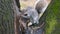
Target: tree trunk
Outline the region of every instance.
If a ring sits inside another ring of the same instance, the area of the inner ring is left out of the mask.
[[[14,12],[18,11],[18,8],[17,10],[15,6],[15,10],[13,6],[14,6],[14,1],[16,0],[0,0],[0,34],[19,34],[18,25],[19,24],[16,20],[18,19],[16,19],[17,13]],[[14,28],[14,26],[15,26],[15,27]]]
[[[12,0],[0,0],[0,34],[14,34],[14,21],[13,23],[14,19],[14,16],[12,6]]]

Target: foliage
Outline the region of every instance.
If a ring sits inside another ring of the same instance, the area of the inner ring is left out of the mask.
[[[60,34],[60,30],[59,32],[60,28],[59,25],[60,27],[59,23],[60,25],[59,21],[60,23],[60,15],[59,17],[60,13],[60,0],[52,0],[51,4],[49,6],[46,11],[46,21],[45,19],[46,23],[45,27],[46,26],[45,28],[46,34]]]

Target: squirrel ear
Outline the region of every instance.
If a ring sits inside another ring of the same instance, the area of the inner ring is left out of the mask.
[[[46,8],[47,8],[51,1],[52,0],[37,0],[34,7],[38,12],[38,13],[45,12]]]
[[[37,11],[38,13],[42,13],[41,12],[43,8],[43,2],[42,4],[40,0],[37,0],[35,3],[34,7]]]
[[[35,6],[34,7],[37,11],[39,15],[39,19],[41,17],[47,8],[51,1],[52,0],[47,1],[49,0],[37,0]]]

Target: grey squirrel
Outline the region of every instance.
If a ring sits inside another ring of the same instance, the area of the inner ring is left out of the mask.
[[[36,23],[37,25],[39,22],[39,20],[41,16],[42,16],[49,4],[50,4],[51,0],[37,0],[34,6],[34,8],[30,7],[29,7],[26,9],[27,8],[23,9],[25,12],[25,16],[22,17],[27,18],[29,17],[30,18],[30,22],[28,23],[28,27],[29,26]]]
[[[21,13],[21,11],[23,11],[23,16],[24,18],[30,18],[30,22],[28,23],[28,26],[31,26],[31,25],[36,23],[36,24],[39,24],[39,21],[38,21],[43,14],[48,6],[50,4],[51,0],[37,0],[34,6],[34,8],[30,8],[30,7],[26,8],[26,9],[20,10],[20,8],[21,6],[20,6],[20,3],[19,0],[15,0],[16,1],[17,8],[16,9],[19,8],[18,10],[16,10],[17,11],[16,13],[17,13],[17,16],[16,16],[16,28],[15,29],[16,29],[16,33],[18,33],[18,31],[21,33],[20,31],[18,23],[19,24],[19,16],[20,14],[19,13]],[[21,24],[21,28],[23,31],[22,31],[22,34],[25,34],[23,33],[24,32],[24,27],[23,24]],[[29,17],[27,16],[26,15],[30,15]],[[28,11],[25,11],[25,10],[28,10]],[[16,6],[14,5],[15,8]],[[27,12],[27,14],[25,14]],[[33,15],[33,13],[35,14]],[[25,14],[25,17],[24,14]],[[32,9],[34,9],[32,10]],[[20,10],[20,12],[19,11]],[[30,12],[30,11],[32,11]],[[34,12],[34,11],[36,11]],[[30,17],[30,16],[32,16]],[[37,18],[35,19],[35,18]],[[34,22],[36,22],[34,23]],[[28,9],[29,8],[29,9]]]
[[[28,27],[29,26],[35,23],[38,24],[39,22],[40,17],[42,16],[49,4],[50,4],[51,0],[36,0],[34,7],[35,8],[29,7],[28,7],[24,9],[20,10],[24,12],[23,17],[26,18],[30,18],[30,22],[28,23]],[[18,8],[20,8],[19,5],[18,1],[19,3],[19,0],[18,0],[17,4]]]

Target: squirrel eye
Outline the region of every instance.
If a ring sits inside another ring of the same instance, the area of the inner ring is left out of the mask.
[[[24,14],[24,16],[27,16],[27,14]]]

